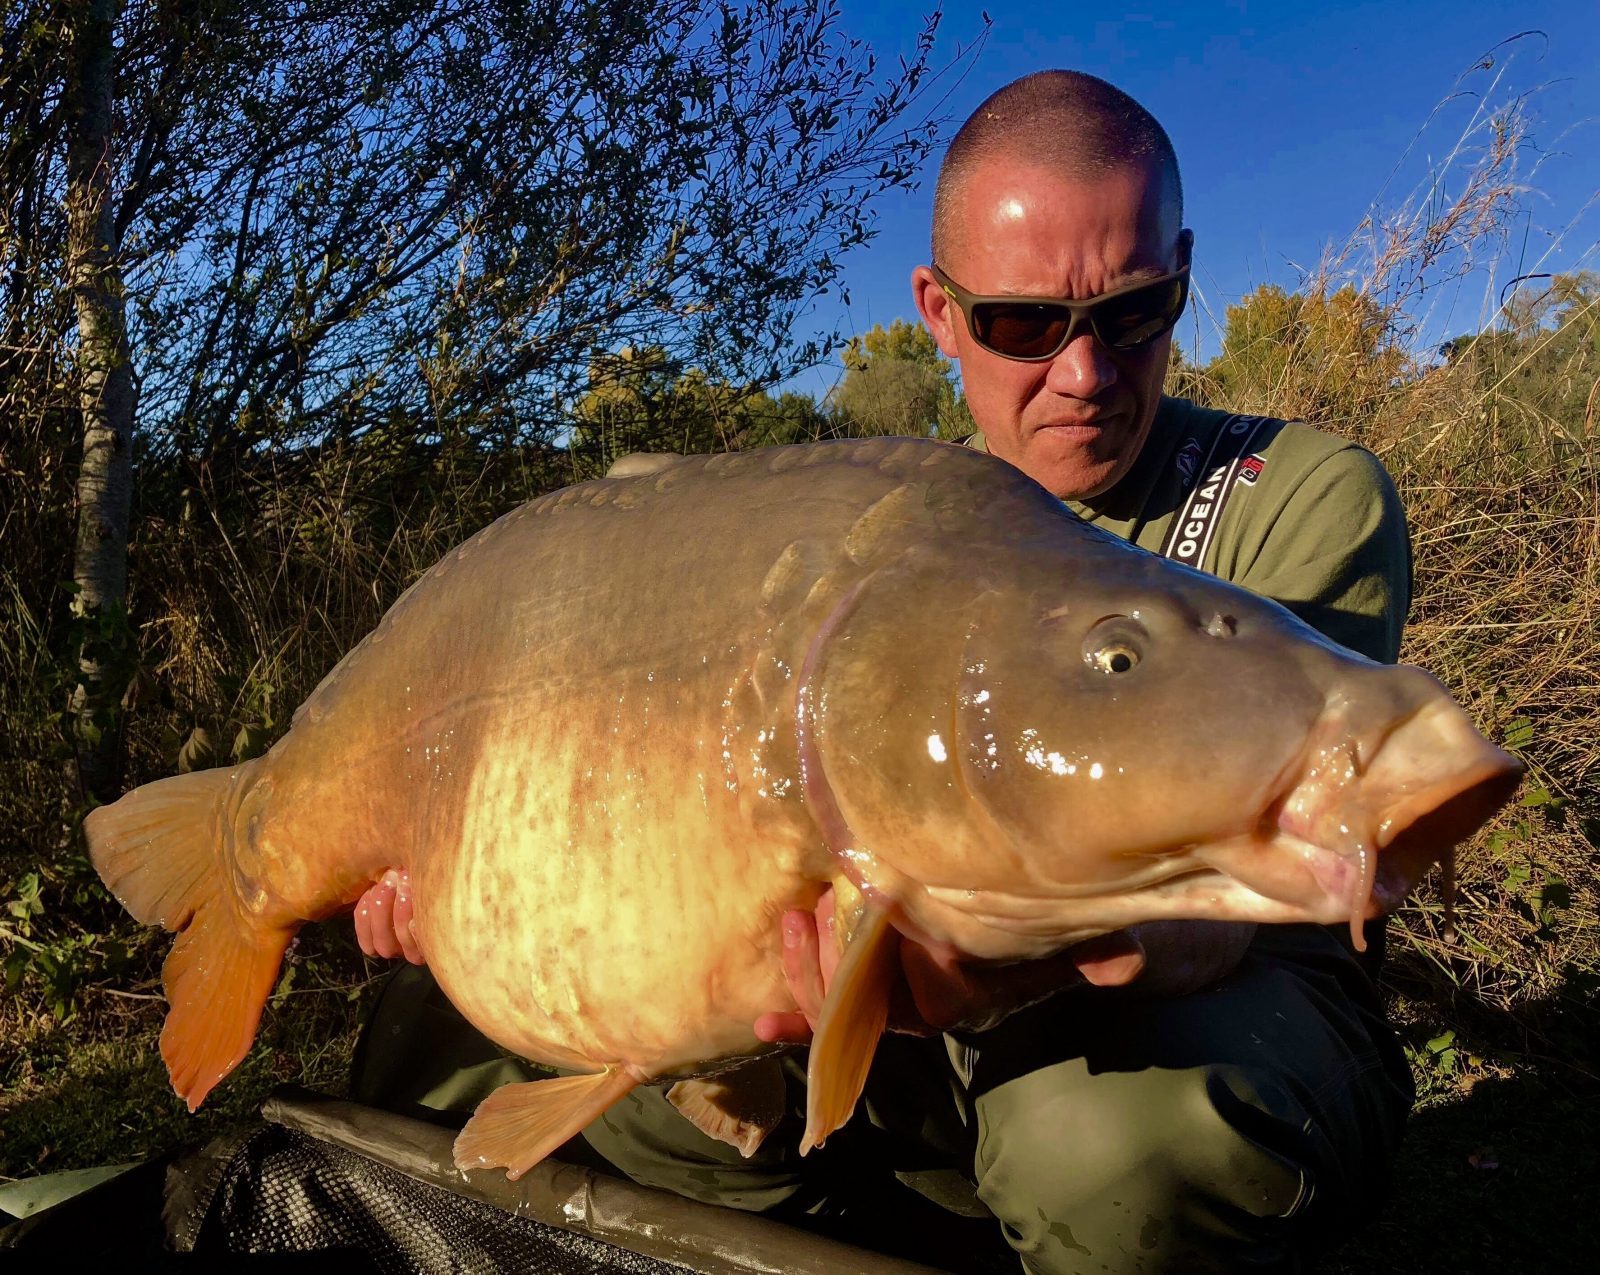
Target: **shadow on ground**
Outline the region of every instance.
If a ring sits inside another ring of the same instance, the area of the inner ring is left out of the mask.
[[[1390,1203],[1376,1224],[1314,1271],[1319,1275],[1446,1271],[1459,1275],[1590,1270],[1600,1247],[1600,1094],[1558,1090],[1535,1081],[1484,1081],[1460,1101],[1415,1114],[1398,1164]]]
[[[1395,1172],[1389,1203],[1376,1223],[1313,1268],[1313,1275],[1368,1275],[1446,1271],[1458,1275],[1592,1271],[1600,1246],[1600,1078],[1600,998],[1587,978],[1570,979],[1559,997],[1498,1015],[1479,1004],[1466,1014],[1475,1039],[1514,1048],[1537,1037],[1541,1057],[1522,1059],[1513,1078],[1482,1080],[1464,1094],[1424,1106],[1413,1114]]]

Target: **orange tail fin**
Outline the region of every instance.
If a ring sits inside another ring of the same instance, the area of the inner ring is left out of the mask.
[[[248,915],[237,903],[223,859],[225,805],[239,767],[181,775],[146,785],[87,815],[85,829],[91,860],[109,889],[135,918],[179,934],[163,967],[163,984],[170,1008],[161,1038],[161,1052],[176,1091],[192,1112],[248,1052],[294,927],[274,926]]]

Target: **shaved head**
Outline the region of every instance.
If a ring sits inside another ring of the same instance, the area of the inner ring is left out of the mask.
[[[960,231],[958,208],[973,170],[995,159],[1046,168],[1074,180],[1091,181],[1120,168],[1150,166],[1167,178],[1181,224],[1182,194],[1177,159],[1165,130],[1143,106],[1113,85],[1082,72],[1053,70],[1034,73],[1004,86],[982,103],[956,134],[943,160],[936,188],[932,236],[933,261],[948,264],[954,256]]]

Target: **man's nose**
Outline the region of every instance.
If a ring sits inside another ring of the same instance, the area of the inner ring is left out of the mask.
[[[1082,332],[1067,344],[1051,363],[1046,383],[1051,392],[1086,399],[1093,398],[1114,384],[1118,375],[1117,367],[1109,352],[1091,332]]]

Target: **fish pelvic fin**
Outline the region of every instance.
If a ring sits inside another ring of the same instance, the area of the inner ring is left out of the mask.
[[[159,1045],[175,1090],[192,1112],[248,1052],[294,927],[284,928],[250,916],[240,907],[224,868],[222,819],[238,768],[223,768],[176,776],[138,788],[115,803],[89,812],[84,825],[91,861],[111,892],[136,919],[178,933],[162,971],[169,1009]]]
[[[786,1086],[781,1062],[771,1056],[758,1059],[717,1075],[678,1082],[669,1088],[666,1096],[673,1106],[707,1136],[737,1148],[745,1159],[751,1156],[782,1120],[786,1110]]]
[[[863,1090],[877,1043],[886,1028],[892,987],[898,968],[899,942],[886,909],[869,903],[863,910],[828,991],[808,1061],[807,1088],[807,1122],[800,1149],[803,1156],[848,1121]]]
[[[503,1085],[483,1100],[456,1139],[453,1148],[455,1165],[459,1170],[506,1167],[508,1179],[514,1181],[624,1097],[640,1081],[619,1065],[598,1073]]]

